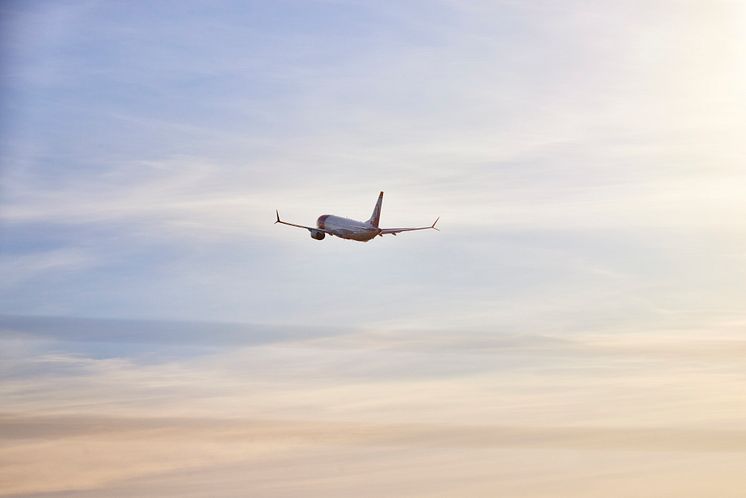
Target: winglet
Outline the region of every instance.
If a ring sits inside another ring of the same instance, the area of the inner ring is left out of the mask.
[[[275,223],[276,224],[280,222],[281,221],[279,216],[279,212],[280,211],[276,210],[276,218],[277,216]]]
[[[432,225],[431,224],[431,227],[429,227],[438,231],[440,231],[438,227],[437,229],[435,225],[439,221],[439,216]]]

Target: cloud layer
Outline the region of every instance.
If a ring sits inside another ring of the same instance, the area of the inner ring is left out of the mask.
[[[0,421],[3,496],[135,496],[144,494],[230,497],[240,487],[267,496],[288,496],[302,491],[308,496],[339,496],[364,486],[372,497],[396,489],[406,496],[426,496],[437,490],[448,497],[472,490],[477,494],[520,492],[530,496],[592,496],[605,486],[622,481],[618,497],[653,486],[665,493],[696,497],[704,480],[728,497],[743,484],[740,471],[732,465],[746,449],[741,389],[746,379],[741,360],[744,344],[740,335],[721,331],[719,339],[702,340],[700,333],[650,337],[578,336],[571,340],[548,336],[517,336],[471,331],[360,331],[334,335],[312,330],[273,336],[269,343],[261,326],[61,319],[59,329],[50,329],[50,319],[4,317],[3,321],[3,410]],[[206,341],[200,334],[212,334],[216,341]]]

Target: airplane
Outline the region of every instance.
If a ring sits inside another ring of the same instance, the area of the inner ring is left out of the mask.
[[[375,237],[390,234],[395,236],[401,232],[433,229],[439,231],[436,226],[439,216],[431,226],[403,228],[380,228],[379,223],[384,191],[380,193],[371,217],[366,221],[359,221],[327,214],[320,216],[317,220],[316,227],[311,227],[285,222],[280,219],[279,211],[277,209],[275,225],[277,223],[309,230],[311,237],[316,240],[322,240],[328,235],[356,241],[367,242]]]

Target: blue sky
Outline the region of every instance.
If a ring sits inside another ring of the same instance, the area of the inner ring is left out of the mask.
[[[339,311],[367,323],[395,317],[416,323],[429,310],[484,312],[526,293],[586,299],[626,282],[645,287],[649,306],[673,306],[649,287],[698,285],[702,293],[714,292],[726,308],[742,301],[742,289],[723,296],[720,286],[738,282],[725,247],[743,243],[740,148],[743,69],[733,63],[742,47],[735,4],[672,4],[603,6],[500,3],[370,4],[366,2],[162,4],[48,3],[8,4],[10,31],[6,38],[3,240],[3,265],[9,275],[3,290],[5,313],[297,323],[331,320]],[[387,191],[383,222],[392,225],[421,224],[442,215],[443,234],[419,234],[359,246],[335,240],[313,245],[300,234],[271,225],[273,208],[303,224],[326,212],[366,218],[379,189]],[[716,261],[706,263],[702,253],[681,249],[695,244]],[[683,267],[695,270],[695,276],[681,276]]]
[[[241,475],[259,462],[264,482],[281,482],[277,468],[314,468],[321,474],[348,457],[355,472],[376,468],[378,443],[336,454],[334,444],[315,444],[336,427],[356,441],[347,424],[394,424],[368,430],[426,442],[385,458],[423,472],[409,495],[434,496],[425,480],[454,468],[454,481],[440,482],[445,497],[461,491],[458,479],[476,482],[472,495],[547,496],[568,472],[588,487],[567,489],[567,496],[597,496],[598,489],[644,490],[652,482],[641,469],[655,461],[640,438],[629,444],[642,454],[628,460],[610,440],[627,426],[683,431],[656,439],[666,451],[692,442],[656,483],[680,497],[698,490],[680,471],[699,464],[701,482],[721,482],[724,497],[737,477],[696,431],[726,427],[739,442],[743,404],[735,395],[745,378],[733,352],[743,351],[746,292],[746,144],[746,13],[739,1],[527,2],[523,1],[333,2],[9,2],[3,3],[0,204],[0,306],[7,419],[34,428],[32,417],[63,416],[71,428],[92,415],[113,424],[105,438],[87,434],[108,451],[142,451],[143,462],[85,477],[87,461],[38,436],[72,467],[48,479],[60,488],[34,485],[36,446],[17,446],[5,456],[27,462],[28,474],[0,475],[20,493],[53,491],[123,496],[148,486],[178,496],[180,473],[196,464],[206,482],[229,482],[245,490]],[[385,190],[382,226],[421,226],[440,216],[440,230],[382,238],[363,244],[338,239],[312,240],[306,232],[272,224],[276,207],[287,220],[309,225],[323,212],[366,219],[380,190]],[[183,418],[238,419],[237,435],[259,420],[303,425],[302,449],[266,438],[278,466],[253,460],[230,445],[213,447],[213,432]],[[427,457],[428,437],[395,424],[457,424],[454,447],[475,467],[460,468],[443,453]],[[556,443],[532,455],[535,437],[515,430],[516,422],[559,431],[547,440],[566,441],[566,426],[578,425],[601,450],[593,456],[584,445]],[[487,455],[474,449],[468,426],[509,426],[527,459],[516,459],[501,441]],[[314,489],[317,496],[344,496],[361,484],[409,482],[401,474],[380,469],[366,478]],[[123,448],[119,436],[154,425],[186,432],[174,442],[167,429],[152,447],[144,437]],[[300,469],[296,481],[261,490],[267,497],[309,488]],[[600,478],[616,461],[636,477],[624,484]],[[504,482],[487,479],[493,467],[510,464]],[[527,472],[546,472],[547,480],[529,485],[520,479]],[[215,468],[197,458],[204,445],[214,449]],[[170,446],[184,449],[186,460],[163,452]],[[570,469],[554,463],[574,458],[584,464]],[[599,436],[597,426],[615,428]]]

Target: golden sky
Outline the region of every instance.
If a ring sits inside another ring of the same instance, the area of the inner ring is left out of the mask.
[[[650,340],[641,335],[627,338],[577,337],[571,341],[543,336],[490,337],[467,331],[441,337],[441,346],[430,343],[425,332],[402,331],[396,334],[364,333],[236,347],[227,351],[146,362],[115,358],[94,358],[18,347],[6,364],[7,374],[0,391],[4,400],[0,481],[3,496],[90,496],[230,496],[246,493],[262,496],[385,496],[485,496],[499,494],[530,496],[703,496],[739,496],[745,484],[741,465],[746,451],[746,399],[742,394],[746,373],[742,360],[746,342],[726,327],[716,338],[691,338],[691,331],[670,331],[672,337]]]

